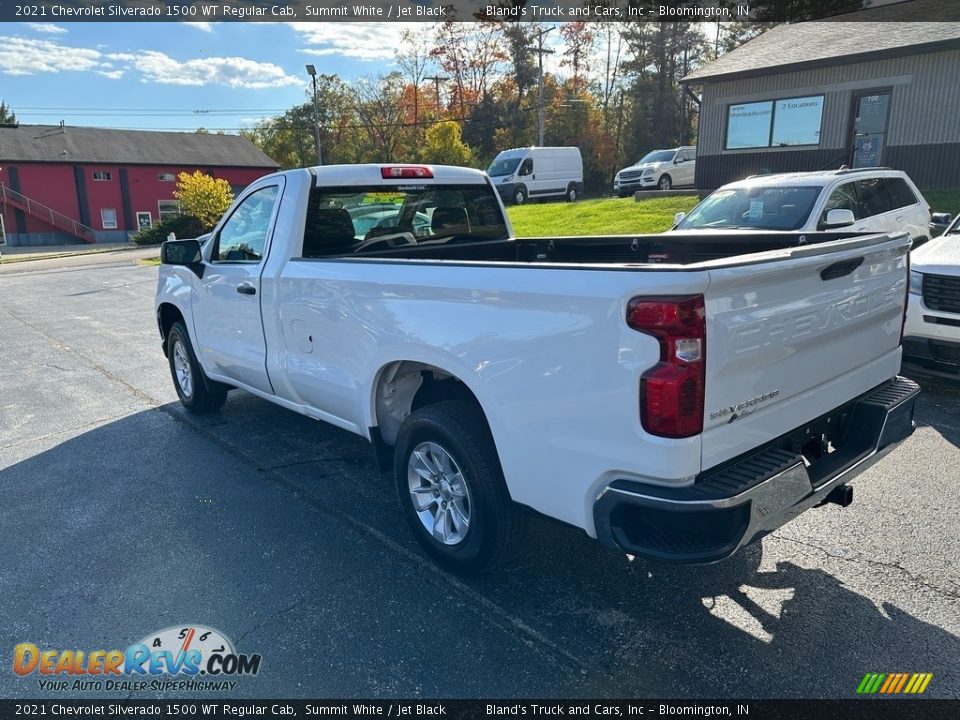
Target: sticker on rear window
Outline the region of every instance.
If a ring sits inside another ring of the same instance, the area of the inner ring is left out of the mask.
[[[749,210],[749,218],[762,218],[763,214],[763,200],[751,200]]]

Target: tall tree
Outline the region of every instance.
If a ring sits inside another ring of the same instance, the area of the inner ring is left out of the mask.
[[[405,122],[403,98],[404,84],[402,75],[396,71],[386,75],[362,79],[354,85],[355,108],[358,121],[367,138],[366,148],[363,160],[370,162],[383,162],[412,159],[413,148],[406,145],[402,147],[400,142],[404,129],[410,126]]]
[[[583,21],[563,23],[560,29],[565,45],[563,52],[563,58],[560,63],[560,67],[570,67],[572,71],[572,78],[575,85],[585,82],[585,77],[590,72],[592,54],[595,44],[595,34],[591,25]]]
[[[416,30],[404,30],[401,35],[400,45],[395,54],[397,65],[401,68],[406,80],[412,88],[411,97],[413,108],[413,122],[415,126],[420,120],[420,87],[426,76],[431,61],[430,52],[431,48],[430,31],[430,25]]]

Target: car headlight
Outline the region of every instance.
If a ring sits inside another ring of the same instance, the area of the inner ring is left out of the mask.
[[[923,274],[917,271],[910,271],[909,294],[922,295]]]

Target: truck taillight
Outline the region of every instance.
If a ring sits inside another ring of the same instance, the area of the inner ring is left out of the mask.
[[[642,425],[647,432],[661,437],[682,438],[699,434],[703,430],[706,339],[704,299],[702,295],[684,297],[634,298],[628,303],[626,319],[628,326],[635,330],[654,336],[660,344],[660,362],[642,375],[640,389],[640,409]]]
[[[381,166],[381,175],[383,179],[405,179],[428,178],[433,178],[433,174],[430,168],[425,166]]]

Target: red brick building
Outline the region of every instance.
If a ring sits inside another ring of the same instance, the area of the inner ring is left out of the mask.
[[[129,235],[178,211],[174,195],[178,172],[200,170],[228,182],[237,191],[259,177],[277,169],[278,165],[244,137],[227,135],[101,129],[97,128],[26,125],[0,126],[0,207],[8,245],[53,245],[126,241]]]

